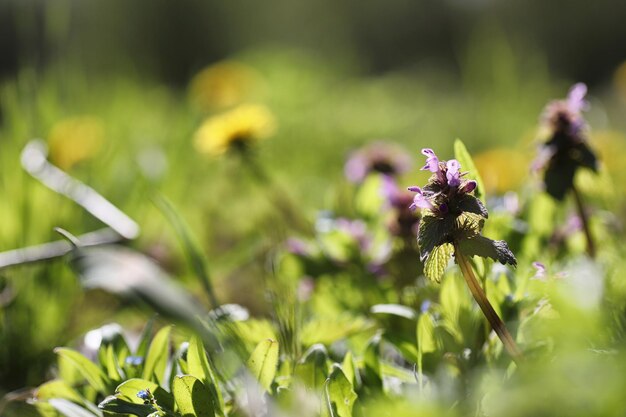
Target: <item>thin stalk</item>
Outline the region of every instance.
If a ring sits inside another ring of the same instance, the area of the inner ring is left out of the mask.
[[[523,355],[516,343],[503,322],[496,313],[482,288],[475,277],[473,270],[468,260],[460,250],[457,243],[455,243],[455,257],[467,284],[474,298],[492,327],[504,345],[505,348],[514,361],[519,364],[523,358]]]
[[[241,151],[242,161],[255,181],[260,185],[267,188],[269,192],[266,194],[271,203],[284,217],[285,220],[295,228],[304,232],[309,231],[310,226],[300,213],[300,211],[287,192],[275,181],[273,181],[266,169],[258,162],[255,154],[251,153],[251,150],[245,149]]]
[[[572,184],[572,190],[575,200],[577,208],[582,224],[584,233],[586,237],[587,243],[587,252],[589,256],[593,259],[596,255],[596,249],[594,241],[591,234],[588,217],[583,204],[581,195],[576,187]]]

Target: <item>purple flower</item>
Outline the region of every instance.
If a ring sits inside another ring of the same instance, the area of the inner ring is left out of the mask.
[[[446,176],[449,186],[453,187],[457,187],[461,184],[460,177],[460,163],[455,159],[447,161],[446,165],[447,169]]]
[[[412,166],[411,159],[404,150],[397,146],[382,142],[374,142],[358,150],[351,153],[345,165],[344,170],[347,179],[354,183],[361,183],[371,172],[377,172],[389,176],[397,176],[410,170]]]
[[[588,110],[589,104],[584,98],[587,92],[587,86],[583,83],[577,83],[569,90],[567,98],[563,100],[555,100],[549,103],[546,107],[543,116],[544,122],[554,131],[563,131],[571,135],[578,135],[585,126],[585,121],[582,116],[582,111]]]
[[[427,170],[431,172],[436,173],[440,171],[439,162],[438,158],[432,149],[428,148],[421,149],[421,153],[427,157],[426,164],[420,170]]]
[[[536,261],[532,263],[532,265],[536,271],[534,276],[532,277],[536,279],[541,279],[545,278],[546,272],[546,268],[544,264],[540,262]]]
[[[416,193],[413,199],[413,203],[409,206],[410,210],[415,210],[418,208],[429,209],[433,209],[434,207],[432,203],[429,200],[423,193],[420,187],[416,186],[408,187],[408,190]]]
[[[469,180],[464,182],[462,186],[459,187],[459,191],[460,193],[465,194],[472,192],[477,186],[477,182],[474,180]]]
[[[580,113],[584,110],[588,110],[589,104],[584,98],[587,92],[587,86],[583,83],[576,83],[570,90],[567,97],[567,104],[570,110],[574,113]]]

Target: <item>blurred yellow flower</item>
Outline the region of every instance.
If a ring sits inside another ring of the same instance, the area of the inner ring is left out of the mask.
[[[275,123],[274,118],[270,111],[264,106],[247,104],[239,106],[225,113],[206,119],[196,132],[194,138],[194,145],[199,152],[212,155],[220,155],[230,149],[239,148],[244,148],[271,135],[275,130]]]
[[[249,98],[255,88],[259,83],[260,78],[253,69],[242,64],[232,61],[224,61],[208,67],[200,72],[192,79],[190,87],[190,97],[193,103],[198,106],[201,110],[208,111],[233,106]]]
[[[100,149],[104,141],[104,126],[98,118],[90,116],[79,116],[62,120],[56,123],[51,129],[48,138],[48,143],[51,161],[56,165],[65,170],[69,169],[78,163],[94,156]]]
[[[518,189],[528,178],[530,170],[530,162],[531,158],[525,153],[519,150],[500,148],[495,148],[482,152],[474,157],[475,164],[483,180],[487,193],[496,194],[502,194],[506,192]]]

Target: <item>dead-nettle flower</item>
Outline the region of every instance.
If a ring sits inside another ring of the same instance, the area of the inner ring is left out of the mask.
[[[345,165],[344,171],[347,179],[354,183],[361,183],[370,173],[375,172],[390,176],[394,176],[402,174],[410,170],[412,166],[412,161],[406,154],[403,149],[395,145],[378,141],[365,146],[351,153]]]
[[[517,265],[516,259],[505,241],[495,241],[482,236],[481,232],[488,215],[488,211],[479,199],[472,194],[477,186],[477,181],[465,178],[468,173],[462,172],[459,160],[440,161],[432,149],[423,149],[422,153],[427,157],[426,164],[422,169],[433,173],[425,187],[412,186],[408,189],[416,193],[410,207],[413,211],[418,208],[422,209],[418,233],[418,244],[421,258],[424,263],[424,274],[427,278],[439,282],[452,255],[453,255],[474,298],[513,359],[517,361],[522,358],[522,354],[508,330],[493,308],[475,276],[471,265],[467,257],[479,256],[496,260],[503,264]]]
[[[462,172],[458,160],[440,161],[433,150],[428,148],[421,151],[427,157],[426,164],[422,169],[434,173],[423,188],[417,186],[409,187],[409,191],[416,192],[410,210],[422,209],[422,216],[419,227],[418,238],[421,259],[425,262],[425,276],[436,281],[440,280],[446,265],[456,246],[466,255],[488,257],[505,264],[517,265],[515,258],[504,241],[494,241],[480,235],[485,220],[488,216],[488,211],[479,199],[472,194],[477,185],[476,181],[465,178],[468,172]]]
[[[594,153],[587,144],[587,125],[582,115],[582,111],[587,110],[590,106],[584,98],[587,91],[586,84],[578,83],[571,88],[566,99],[552,101],[546,107],[542,115],[542,124],[548,136],[547,141],[541,145],[536,158],[532,165],[534,171],[545,169],[544,177],[545,189],[553,197],[558,200],[562,200],[568,191],[573,188],[574,176],[578,168],[588,168],[597,172],[597,159]]]

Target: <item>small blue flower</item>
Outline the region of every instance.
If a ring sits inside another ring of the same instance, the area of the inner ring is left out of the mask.
[[[149,389],[144,389],[146,390],[142,390],[137,393],[137,397],[145,401],[149,401],[152,399],[152,395]]]
[[[138,366],[142,364],[143,362],[143,357],[139,356],[129,356],[125,359],[125,363],[128,365],[134,366]]]

